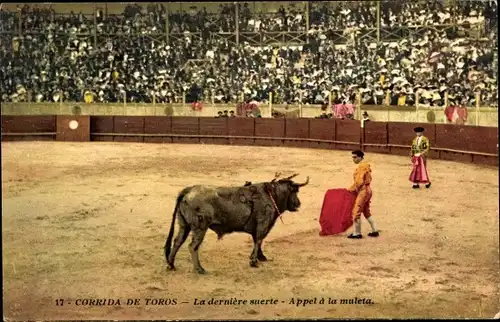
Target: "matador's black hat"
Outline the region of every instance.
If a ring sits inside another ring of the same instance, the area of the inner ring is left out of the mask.
[[[424,128],[422,127],[416,127],[415,129],[414,127],[414,132],[419,133],[420,132],[424,132]]]
[[[364,152],[363,152],[360,150],[354,150],[356,151],[352,151],[352,155],[357,155],[355,156],[363,158],[364,156]]]

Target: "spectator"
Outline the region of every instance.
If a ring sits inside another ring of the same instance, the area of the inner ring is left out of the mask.
[[[161,3],[142,7],[137,4],[127,6],[122,15],[97,14],[96,41],[92,35],[94,17],[75,13],[65,16],[55,14],[52,9],[23,6],[22,11],[22,34],[17,33],[18,15],[2,11],[4,32],[11,32],[3,36],[0,45],[2,101],[46,101],[131,102],[160,103],[205,101],[224,103],[254,100],[264,103],[271,97],[273,103],[332,104],[353,103],[406,106],[418,104],[439,107],[445,105],[445,92],[451,98],[461,95],[470,107],[476,103],[475,92],[479,91],[481,104],[497,104],[497,52],[496,3],[458,1],[456,6],[445,6],[439,3],[406,1],[381,2],[381,23],[384,30],[395,32],[402,26],[409,28],[425,24],[436,26],[418,35],[404,35],[390,43],[371,43],[360,37],[376,25],[376,7],[370,2],[311,3],[310,16],[309,44],[302,46],[253,46],[247,41],[233,46],[229,40],[210,37],[210,32],[234,32],[236,23],[234,3],[223,3],[218,14],[212,14],[203,9],[196,11],[194,7],[183,13],[167,12]],[[287,32],[306,31],[304,11],[300,4],[280,8],[276,13],[253,13],[245,3],[239,7],[239,31],[280,31]],[[472,41],[467,36],[475,23],[482,24],[486,36]],[[438,26],[453,20],[463,25],[452,32]],[[157,36],[166,32],[166,21],[173,36],[168,45],[165,38]],[[338,33],[347,39],[347,44],[339,45]]]
[[[368,113],[365,111],[364,111],[362,115],[362,120],[363,122],[370,121]]]

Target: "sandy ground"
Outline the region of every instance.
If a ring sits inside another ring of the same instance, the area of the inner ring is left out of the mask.
[[[300,149],[201,145],[108,143],[2,142],[4,317],[11,320],[32,319],[225,319],[334,318],[412,318],[416,317],[491,318],[499,311],[499,276],[498,169],[434,160],[430,161],[431,189],[412,190],[408,178],[410,166],[408,157],[371,154],[366,157],[373,167],[373,213],[381,233],[379,239],[348,240],[345,234],[320,238],[318,221],[324,193],[329,188],[346,187],[351,183],[354,167],[349,152]],[[298,182],[310,176],[311,183],[299,193],[303,206],[297,214],[286,213],[265,241],[263,249],[270,260],[256,269],[248,267],[248,257],[252,248],[250,235],[229,234],[220,242],[210,230],[201,248],[200,258],[209,275],[194,275],[187,244],[182,247],[176,260],[177,272],[167,271],[163,255],[163,247],[171,220],[175,196],[184,186],[195,184],[240,185],[247,180],[256,181],[270,180],[277,170],[287,174],[299,172]],[[213,299],[247,299],[246,305],[194,305],[194,301]],[[78,299],[120,299],[120,305],[76,305]],[[365,299],[365,304],[341,304],[340,299]],[[250,304],[250,300],[277,300],[277,304]],[[126,299],[140,299],[139,305],[127,306]],[[297,306],[297,299],[310,300],[311,304]],[[368,223],[363,219],[363,233],[368,233]],[[150,300],[146,306],[146,299],[164,299],[163,304]],[[64,305],[57,305],[56,299],[64,299]],[[329,298],[338,300],[329,304]]]

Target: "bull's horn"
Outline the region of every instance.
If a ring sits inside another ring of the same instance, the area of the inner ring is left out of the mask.
[[[295,177],[299,175],[297,172],[296,174],[294,174],[284,179],[286,180],[290,180]]]
[[[306,182],[305,182],[301,184],[297,184],[298,187],[302,187],[308,184],[309,182],[309,175],[306,179]]]
[[[275,182],[281,175],[281,172],[276,172],[275,175],[274,180],[273,178],[271,182]]]

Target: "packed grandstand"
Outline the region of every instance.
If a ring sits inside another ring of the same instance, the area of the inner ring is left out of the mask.
[[[183,11],[166,9],[163,4],[127,5],[122,14],[108,14],[99,7],[94,14],[59,14],[48,5],[31,5],[12,10],[2,9],[1,42],[1,101],[6,102],[122,102],[189,102],[200,101],[234,103],[249,101],[265,102],[271,97],[273,103],[331,104],[346,103],[405,105],[442,106],[451,104],[497,106],[497,1],[401,1],[374,2],[285,2],[276,12],[256,10],[253,3],[221,3],[218,12],[208,12],[201,2],[191,9],[188,2]]]

